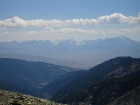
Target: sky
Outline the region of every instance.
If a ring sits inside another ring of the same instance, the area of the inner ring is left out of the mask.
[[[51,40],[58,39],[56,40],[73,39],[78,41],[87,40],[85,39],[94,40],[99,39],[112,38],[121,36],[125,36],[132,39],[136,41],[140,41],[140,0],[0,0],[0,42],[7,41],[13,41],[36,40]]]

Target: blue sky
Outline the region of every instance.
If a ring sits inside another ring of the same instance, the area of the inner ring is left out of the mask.
[[[121,36],[125,36],[130,38],[134,40],[140,41],[140,0],[0,0],[0,41],[12,41],[14,40],[18,41],[31,40],[49,40],[56,39],[60,40],[67,39],[74,39],[78,41],[89,39],[91,40],[100,38],[105,39],[103,38],[108,38]]]

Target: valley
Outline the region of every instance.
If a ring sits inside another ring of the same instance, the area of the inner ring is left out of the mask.
[[[138,101],[133,98],[135,97],[139,97],[140,94],[135,92],[136,91],[140,92],[139,91],[140,81],[140,59],[138,58],[134,58],[126,56],[122,57],[117,57],[104,62],[100,64],[95,66],[88,70],[78,70],[73,68],[60,66],[41,62],[34,62],[14,59],[8,58],[1,58],[0,61],[0,70],[1,68],[0,76],[1,74],[0,83],[0,89],[8,90],[14,92],[19,92],[23,94],[27,94],[32,95],[38,97],[46,98],[53,101],[53,102],[66,104],[73,105],[85,105],[89,104],[94,105],[92,104],[105,105],[110,105],[113,103],[116,105],[117,102],[123,103],[125,101],[121,101],[121,97],[129,103],[128,98],[124,96],[126,95],[133,94],[133,97],[129,98],[132,100],[135,100],[130,103],[138,103]],[[10,92],[7,93],[11,94]]]
[[[128,37],[119,37],[115,38],[95,40],[88,40],[80,42],[77,42],[71,39],[70,40],[56,41],[34,41],[14,42],[0,42],[0,89],[9,91],[13,92],[17,92],[20,94],[26,94],[34,96],[39,97],[53,101],[52,103],[59,103],[71,105],[117,105],[117,103],[123,104],[124,103],[130,103],[138,105],[139,101],[138,100],[140,96],[139,92],[140,80],[140,57],[139,55],[140,51],[139,47],[140,43],[127,38]],[[6,94],[13,94],[15,93],[6,92]],[[129,97],[132,93],[133,97]],[[137,97],[137,100],[134,98]],[[19,104],[22,105],[22,103]]]
[[[140,105],[140,0],[0,0],[0,105]]]

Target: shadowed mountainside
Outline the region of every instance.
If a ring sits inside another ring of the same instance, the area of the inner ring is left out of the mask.
[[[53,81],[48,84],[42,89],[42,93],[44,93],[50,96],[53,96],[61,98],[60,96],[65,97],[78,91],[86,89],[93,85],[106,80],[108,79],[115,78],[119,78],[130,74],[140,69],[140,59],[133,58],[129,57],[116,57],[116,58],[109,60],[98,65],[94,67],[89,70],[85,71],[74,71],[66,74],[60,77],[56,80]]]
[[[138,86],[138,87],[131,91],[127,93],[120,97],[119,97],[111,102],[107,104],[110,105],[119,105],[117,104],[122,105],[139,105],[140,101],[140,86]]]
[[[104,62],[88,70],[83,70],[75,71],[77,70],[69,67],[60,66],[47,63],[39,62],[29,62],[22,60],[12,59],[6,58],[0,59],[0,71],[1,69],[0,76],[0,88],[12,91],[15,91],[36,96],[43,97],[52,98],[50,99],[56,102],[73,105],[79,105],[96,104],[100,105],[115,104],[119,103],[123,104],[125,102],[129,103],[133,103],[134,99],[136,104],[137,105],[138,101],[135,100],[134,97],[138,96],[137,99],[139,99],[139,94],[135,94],[137,90],[139,93],[140,79],[140,59],[138,58],[132,58],[128,56],[123,56],[125,57],[117,57]],[[130,95],[132,93],[133,97],[125,97]],[[47,85],[43,87],[46,83]],[[41,94],[40,92],[41,89]]]
[[[80,104],[80,105],[83,105],[84,104],[84,105],[91,104],[91,105],[107,105],[109,102],[110,104],[115,105],[113,103],[116,103],[117,105],[119,104],[120,105],[119,103],[123,103],[126,102],[127,104],[124,105],[131,105],[127,103],[138,103],[139,102],[140,94],[139,94],[139,88],[138,87],[140,86],[140,70],[129,75],[124,77],[121,77],[121,78],[114,78],[114,79],[110,79],[100,83],[102,83],[96,84],[87,89],[76,92],[74,94],[64,97],[62,95],[61,98],[58,97],[56,98],[56,97],[54,97],[55,101],[57,101],[57,102],[67,103],[72,105],[79,105]],[[130,93],[133,90],[137,88],[138,88],[137,90],[134,90],[138,92],[137,94],[136,93],[131,93],[131,94],[133,94],[133,96],[130,96]],[[135,98],[136,96],[139,96],[137,97],[138,100],[136,100]],[[131,101],[128,101],[128,99],[131,99]],[[126,100],[123,102],[123,100]],[[117,104],[117,102],[120,102]],[[134,101],[135,99],[136,101]]]
[[[20,91],[18,92],[28,93],[34,95],[34,94],[38,94],[39,90],[46,84],[60,76],[63,75],[68,72],[71,71],[75,70],[75,69],[68,67],[55,65],[47,63],[39,62],[32,62],[21,60],[6,58],[0,58],[0,83],[4,85],[0,85],[0,88],[6,89],[14,91]]]

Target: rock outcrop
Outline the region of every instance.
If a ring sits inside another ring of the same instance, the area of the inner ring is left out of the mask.
[[[28,95],[23,94],[16,92],[12,92],[4,90],[0,90],[0,105],[64,105],[60,103],[56,103],[45,99],[35,97]]]

